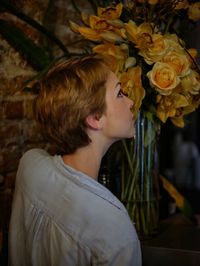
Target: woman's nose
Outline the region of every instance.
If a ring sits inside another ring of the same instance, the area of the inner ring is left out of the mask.
[[[127,97],[128,104],[130,108],[131,110],[134,105],[134,101],[131,99]]]

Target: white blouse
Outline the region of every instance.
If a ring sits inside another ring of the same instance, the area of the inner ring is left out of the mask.
[[[60,156],[50,156],[46,151],[39,149],[34,149],[25,153],[20,162],[17,174],[15,190],[12,209],[9,234],[9,262],[11,266],[73,266],[100,265],[104,266],[108,265],[119,266],[141,266],[141,253],[140,244],[134,227],[125,208],[119,200],[106,188],[96,181],[82,173],[66,165]]]

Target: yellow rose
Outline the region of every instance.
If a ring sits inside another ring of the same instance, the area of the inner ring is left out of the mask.
[[[145,50],[141,50],[139,53],[144,59],[146,63],[150,65],[161,60],[166,53],[167,53],[170,48],[169,43],[162,35],[158,34],[153,34],[152,37],[152,43],[147,46]]]
[[[172,67],[173,67],[176,72],[178,76],[182,77],[188,75],[190,71],[190,63],[186,54],[181,52],[182,51],[170,51],[162,58],[162,62],[164,62],[168,64]]]
[[[191,71],[190,75],[188,75],[181,80],[181,84],[183,88],[183,90],[187,91],[194,95],[200,93],[200,76],[196,71],[192,70]]]
[[[200,2],[196,2],[196,3],[190,5],[188,9],[188,16],[191,20],[196,21],[198,21],[200,18]]]
[[[180,78],[177,75],[175,70],[169,64],[161,62],[156,62],[158,63],[155,63],[151,71],[148,72],[147,75],[149,79],[151,86],[155,88],[159,93],[163,95],[167,95],[171,94],[172,90],[177,87],[177,86],[180,82]]]
[[[162,37],[164,37],[168,43],[168,46],[169,44],[171,50],[176,50],[181,51],[179,50],[183,50],[185,49],[181,46],[181,42],[184,46],[183,40],[182,40],[179,38],[178,37],[176,34],[166,34]]]

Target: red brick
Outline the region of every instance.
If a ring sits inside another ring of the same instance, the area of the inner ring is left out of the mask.
[[[3,247],[3,230],[0,226],[0,254],[1,252],[1,251]]]
[[[10,173],[6,176],[5,177],[5,185],[3,185],[7,188],[9,188],[14,189],[16,176],[16,171],[15,173],[11,173],[10,175]]]
[[[22,118],[23,116],[23,101],[9,101],[5,103],[5,117],[9,119],[13,119]]]
[[[3,152],[3,164],[1,168],[1,171],[7,173],[11,172],[15,172],[17,170],[19,162],[20,157],[21,159],[22,153],[18,148],[13,148],[9,150]]]
[[[21,136],[21,127],[20,123],[16,122],[11,123],[5,122],[0,125],[0,147],[6,147],[13,144],[18,144],[20,142]]]
[[[30,142],[34,143],[43,141],[43,137],[39,128],[36,122],[34,121],[29,121],[31,122],[27,122],[23,127],[23,131],[24,141],[27,142],[32,143]]]
[[[2,169],[4,162],[4,158],[1,150],[0,157],[0,173],[3,172]]]
[[[33,100],[28,100],[24,101],[24,117],[29,119],[33,119],[34,115],[33,114]]]
[[[0,221],[0,228],[3,228],[4,230],[8,228],[9,221],[10,217],[11,209],[12,200],[13,192],[11,189],[5,189],[0,191],[0,214],[1,212]]]
[[[0,172],[0,189],[4,184],[5,178]]]
[[[2,102],[0,102],[0,119],[3,119],[4,117],[4,103]]]

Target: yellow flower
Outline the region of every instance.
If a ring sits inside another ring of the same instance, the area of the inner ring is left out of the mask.
[[[124,24],[126,31],[127,37],[131,42],[136,43],[137,37],[137,26],[135,22],[131,20],[129,20],[129,22]]]
[[[135,120],[136,119],[138,112],[141,106],[142,100],[144,99],[145,95],[145,91],[142,85],[141,77],[142,71],[140,66],[135,66],[137,67],[130,68],[126,71],[128,72],[123,72],[120,77],[119,76],[121,82],[123,91],[128,95],[128,97],[132,99],[134,104],[133,108],[134,112],[133,112]]]
[[[124,26],[124,25],[123,21],[119,20],[120,19],[116,19],[114,20],[107,20],[107,23],[112,26],[116,28],[123,28]],[[123,31],[125,32],[124,28]]]
[[[180,80],[176,73],[176,72],[169,64],[160,62],[156,62],[153,67],[152,70],[147,73],[147,75],[150,81],[151,86],[155,88],[159,93],[163,95],[167,95],[171,94],[173,89],[177,87],[177,86],[180,82]]]
[[[175,117],[179,108],[184,107],[188,105],[188,102],[186,98],[182,95],[177,93],[174,93],[168,96],[158,95],[157,96],[156,101],[158,105],[157,106],[157,115],[164,124],[169,117],[171,118]]]
[[[99,18],[98,16],[91,15],[89,18],[89,24],[91,28],[96,30],[98,32],[102,32],[106,30],[112,30],[112,27],[107,23],[106,19]]]
[[[176,72],[178,76],[182,77],[188,75],[190,72],[190,63],[186,54],[181,51],[170,51],[162,58],[162,62],[164,62],[168,64],[172,67],[173,67]]]
[[[188,16],[191,20],[196,21],[198,21],[200,18],[200,2],[196,2],[196,3],[190,5],[188,9]]]
[[[148,33],[140,33],[142,34],[138,34],[136,39],[136,43],[135,47],[136,47],[141,51],[147,51],[150,46],[151,46],[153,42],[152,40],[152,36]],[[141,52],[140,52],[141,54],[143,53]]]
[[[176,126],[180,128],[183,128],[185,125],[183,117],[183,115],[182,115],[175,117],[171,118],[172,123]]]
[[[191,93],[192,94],[199,94],[200,92],[200,76],[196,71],[192,70],[191,69],[191,73],[183,78],[181,81],[181,86],[182,84],[183,90],[184,90]]]
[[[97,8],[97,12],[98,16],[107,20],[114,20],[119,18],[122,12],[123,5],[120,2],[119,4],[115,6],[117,7],[111,7],[103,8],[99,7]]]
[[[180,0],[176,3],[175,4],[175,10],[183,9],[187,9],[189,5],[188,1],[186,0]]]
[[[92,41],[100,41],[102,39],[100,35],[101,34],[99,34],[93,29],[86,27],[79,27],[79,29],[78,29],[80,34],[85,38]]]
[[[125,63],[125,69],[127,69],[131,67],[135,66],[136,62],[136,58],[134,57],[128,57]]]
[[[184,108],[184,114],[188,114],[194,111],[200,104],[200,94],[194,95],[190,94],[187,99],[189,103],[189,105]]]
[[[146,34],[151,36],[152,32],[152,30],[151,25],[147,23],[143,23],[138,26],[137,26],[135,22],[131,20],[129,20],[129,22],[124,24],[124,28],[125,27],[128,40],[135,44],[139,43],[138,42],[138,37],[139,39],[141,35]]]
[[[184,127],[184,116],[189,114],[190,113],[194,112],[197,107],[199,106],[200,102],[200,95],[192,95],[188,94],[187,97],[188,105],[187,105],[184,107],[180,108],[176,110],[176,114],[175,117],[172,117],[171,120],[174,125],[180,127]]]
[[[194,111],[200,103],[200,76],[196,68],[195,58],[197,55],[197,49],[186,49],[186,45],[184,39],[180,39],[177,34],[169,33],[168,29],[173,29],[173,25],[179,28],[180,19],[179,12],[183,12],[183,18],[187,15],[186,8],[188,12],[189,18],[195,21],[200,19],[200,1],[190,5],[188,0],[177,0],[173,1],[161,0],[138,0],[136,1],[124,1],[115,6],[103,7],[97,7],[97,14],[93,15],[81,14],[84,27],[80,27],[75,23],[70,23],[71,27],[74,31],[79,33],[87,39],[99,44],[95,46],[92,42],[92,51],[103,56],[110,66],[112,71],[119,77],[126,92],[134,101],[135,105],[135,117],[138,110],[144,106],[146,111],[151,113],[152,108],[156,110],[158,117],[164,124],[168,118],[176,125],[180,127],[184,125],[184,116],[190,112]],[[142,85],[147,85],[145,96],[145,90]],[[172,13],[172,20],[169,18]]]
[[[110,28],[109,24],[104,19],[100,19],[99,17],[92,15],[90,16],[89,17],[89,26],[91,27],[79,27],[78,29],[79,33],[87,39],[91,40],[92,41],[99,41],[103,38],[100,35],[100,33],[106,30],[109,30]]]
[[[193,63],[193,59],[194,61],[195,59],[196,58],[198,53],[197,50],[198,49],[192,48],[188,49],[187,48],[188,56],[188,61],[189,59],[190,63]]]
[[[81,18],[85,25],[86,24],[88,27],[89,25],[89,21],[90,17],[89,14],[85,13],[86,12],[81,12]]]
[[[124,70],[124,64],[126,60],[128,57],[128,50],[124,49],[121,49],[121,46],[113,45],[115,44],[111,43],[106,42],[108,43],[98,45],[93,48],[93,52],[100,54],[108,61],[111,68],[114,73],[116,73],[120,72]]]
[[[152,43],[148,44],[145,50],[141,50],[139,53],[144,59],[146,63],[151,65],[152,64],[161,60],[166,53],[167,53],[170,48],[170,47],[169,43],[167,39],[162,36],[164,35],[158,34],[153,34],[152,37]]]
[[[170,49],[175,50],[179,50],[177,51],[184,50],[184,44],[183,40],[182,40],[179,38],[178,37],[176,34],[164,34],[163,36],[166,40],[167,41],[169,46],[170,46]]]
[[[76,33],[79,33],[79,30],[80,26],[72,21],[69,21],[69,25],[72,31]]]
[[[98,17],[98,16],[91,15],[90,17],[89,15],[89,26],[91,27],[83,27],[75,28],[75,30],[78,30],[81,35],[88,39],[92,41],[99,41],[104,40],[114,42],[121,42],[124,40],[121,38],[125,37],[125,30],[120,28],[118,28],[119,24],[117,24],[117,27],[113,26],[111,22],[110,24],[106,19]]]
[[[113,32],[109,31],[105,31],[100,34],[100,35],[102,38],[103,39],[106,41],[114,43],[118,43],[123,42],[123,40],[120,35],[117,34]]]

